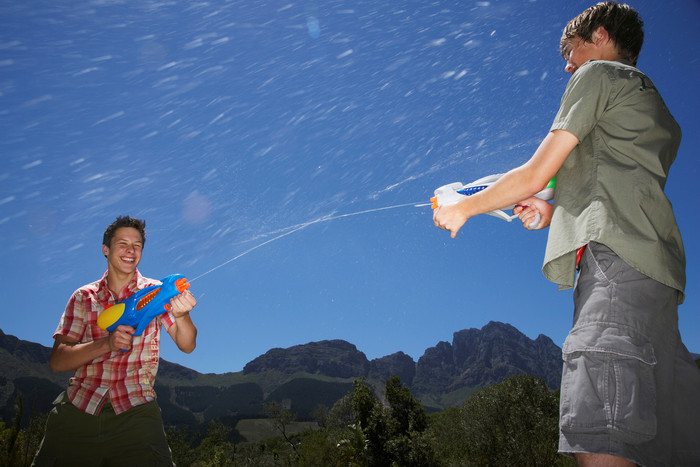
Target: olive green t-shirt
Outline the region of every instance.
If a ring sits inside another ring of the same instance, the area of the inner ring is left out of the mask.
[[[562,289],[574,287],[576,250],[592,240],[606,245],[631,266],[651,278],[680,291],[679,301],[683,300],[685,281],[685,257],[683,244],[671,205],[663,191],[670,167],[676,156],[681,137],[681,131],[651,80],[637,69],[622,61],[589,61],[579,68],[569,81],[551,130],[568,130],[581,141],[570,154],[557,174],[557,185],[553,203],[554,207],[544,261],[543,272],[548,279],[560,285]]]

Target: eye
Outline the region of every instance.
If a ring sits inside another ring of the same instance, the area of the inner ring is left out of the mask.
[[[572,49],[569,44],[563,50],[562,52],[562,56],[564,60],[568,60],[570,57],[570,56]]]

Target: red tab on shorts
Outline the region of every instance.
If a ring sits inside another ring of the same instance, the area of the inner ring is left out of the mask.
[[[585,245],[577,249],[576,258],[576,267],[578,267],[581,260],[582,256],[586,249],[587,245]]]

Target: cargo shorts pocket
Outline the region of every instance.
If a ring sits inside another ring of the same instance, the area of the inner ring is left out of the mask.
[[[560,427],[563,433],[584,435],[609,434],[625,443],[638,444],[654,438],[656,434],[656,391],[653,372],[656,360],[651,342],[631,327],[614,323],[591,323],[575,327],[568,336],[563,347],[564,370],[562,378]]]

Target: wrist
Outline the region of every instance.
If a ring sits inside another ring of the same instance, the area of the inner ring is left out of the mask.
[[[472,200],[468,197],[461,201],[456,205],[457,210],[459,214],[465,221],[477,214],[473,211],[473,205]]]
[[[180,321],[184,319],[189,315],[189,311],[185,311],[181,312],[175,313],[172,314],[175,320]]]

